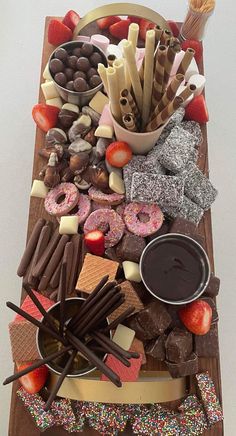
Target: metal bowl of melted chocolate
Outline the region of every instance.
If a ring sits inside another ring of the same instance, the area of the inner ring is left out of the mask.
[[[205,251],[200,244],[190,237],[180,234],[170,233],[159,237],[150,242],[145,248],[140,259],[140,272],[143,282],[147,289],[153,296],[166,303],[178,305],[188,303],[198,298],[205,290],[208,284],[210,277],[210,265],[208,257]]]

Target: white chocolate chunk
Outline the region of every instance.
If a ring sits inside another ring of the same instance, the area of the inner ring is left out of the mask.
[[[113,136],[114,130],[112,126],[103,124],[105,125],[99,125],[96,130],[94,134],[98,137],[111,139]]]
[[[82,114],[75,123],[77,124],[81,124],[86,127],[84,128],[89,128],[91,126],[92,122],[91,117],[88,115],[86,115]]]
[[[126,280],[128,280],[140,283],[141,282],[141,278],[139,270],[139,264],[129,261],[124,261],[122,264]]]
[[[55,97],[57,98],[54,98],[46,100],[46,104],[49,105],[57,107],[60,109],[61,109],[63,105],[62,100],[60,97]]]
[[[119,194],[124,194],[125,192],[125,187],[123,179],[116,173],[115,172],[111,172],[109,176],[109,186],[111,190]]]
[[[70,234],[75,234],[78,232],[78,228],[79,220],[78,216],[62,216],[60,220],[59,232],[61,235],[65,234],[69,235]]]
[[[105,160],[106,167],[109,173],[115,172],[113,173],[116,173],[121,179],[122,177],[122,172],[121,168],[113,167],[113,166],[109,164],[107,160]],[[98,141],[99,143],[99,140]]]
[[[52,99],[60,96],[57,90],[53,81],[49,81],[51,82],[46,82],[42,84],[41,83],[41,88],[44,95],[45,100]]]
[[[48,188],[45,185],[43,181],[39,180],[34,180],[32,185],[31,192],[30,196],[33,197],[44,198],[46,197],[48,192]]]
[[[188,82],[191,76],[197,74],[199,74],[199,71],[198,66],[194,57],[193,58],[185,74],[185,78],[186,82]]]
[[[194,91],[194,95],[195,97],[200,95],[202,92],[205,86],[206,80],[204,76],[200,74],[196,74],[191,76],[188,83],[196,86],[196,90]]]
[[[48,80],[52,81],[52,77],[49,71],[49,64],[47,63],[44,70],[43,74],[43,78],[46,80]]]
[[[89,106],[94,110],[100,114],[101,114],[105,105],[109,103],[109,101],[108,97],[104,95],[101,91],[98,91],[94,96],[90,102],[89,101]]]
[[[65,103],[64,105],[63,103],[62,109],[65,109],[79,114],[79,110],[80,111],[78,106],[74,104],[69,103]]]
[[[128,351],[130,348],[132,344],[133,340],[135,336],[135,331],[121,324],[119,324],[116,329],[113,337],[112,340],[114,342],[125,350]]]

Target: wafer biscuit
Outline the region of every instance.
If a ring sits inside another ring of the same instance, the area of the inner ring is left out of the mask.
[[[119,316],[128,308],[132,306],[136,307],[134,313],[139,311],[144,308],[143,304],[135,291],[134,287],[132,285],[129,281],[124,281],[124,282],[120,284],[121,290],[121,292],[125,294],[125,300],[123,304],[110,315],[109,316],[109,321],[111,322]]]
[[[105,275],[109,274],[109,280],[114,280],[119,266],[117,262],[97,256],[89,254],[86,254],[82,269],[78,280],[76,285],[76,289],[84,292],[91,293],[97,284]]]

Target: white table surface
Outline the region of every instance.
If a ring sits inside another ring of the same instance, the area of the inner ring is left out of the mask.
[[[44,17],[48,15],[55,16],[63,16],[68,9],[77,10],[82,16],[90,10],[107,2],[89,0],[83,2],[56,0],[22,0],[17,2],[13,0],[1,1],[0,43],[1,47],[1,78],[0,82],[1,96],[0,134],[1,142],[0,167],[1,204],[0,213],[1,218],[0,297],[1,322],[0,349],[0,380],[11,374],[13,369],[11,358],[7,326],[13,315],[4,305],[8,299],[18,304],[20,296],[21,281],[16,275],[17,266],[25,244],[34,146],[35,126],[31,117],[32,106],[37,102],[44,26]],[[219,195],[212,209],[215,261],[216,273],[221,279],[221,290],[218,299],[222,378],[226,436],[233,436],[235,432],[235,368],[236,353],[235,340],[235,312],[236,272],[235,259],[236,247],[234,226],[236,209],[235,200],[236,141],[235,128],[235,60],[235,2],[231,0],[225,1],[218,2],[214,16],[210,20],[204,42],[205,54],[206,95],[210,118],[208,129],[210,172],[210,178],[219,191]],[[168,19],[183,20],[187,5],[187,0],[146,0],[145,5],[157,11]],[[1,405],[0,410],[1,436],[7,436],[11,387],[1,387]]]

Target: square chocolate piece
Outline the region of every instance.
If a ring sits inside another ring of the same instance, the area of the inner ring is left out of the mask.
[[[164,333],[171,323],[171,317],[166,309],[164,304],[158,301],[154,301],[148,305],[136,315],[137,320],[139,325],[140,325],[144,332],[144,338],[139,337],[137,332],[137,337],[142,340],[143,339],[153,339],[160,335]]]
[[[175,219],[174,220],[170,228],[170,233],[178,233],[193,237],[191,236],[196,233],[197,229],[197,225],[192,222],[186,219],[180,217]]]
[[[165,343],[166,353],[166,359],[170,362],[178,363],[181,362],[185,362],[189,357],[193,350],[193,341],[192,334],[186,330],[180,329],[176,327],[172,331],[169,335]]]
[[[210,330],[207,334],[199,336],[200,335],[195,335],[194,339],[195,345],[195,353],[200,357],[218,357],[219,353],[218,333],[217,324],[213,324]]]
[[[165,362],[172,377],[175,378],[182,377],[190,375],[195,374],[198,372],[198,358],[196,354],[192,353],[188,360],[184,362],[175,363],[167,361],[167,359]]]
[[[123,261],[130,261],[134,262],[139,263],[140,258],[143,251],[146,245],[145,239],[139,236],[135,235],[129,233],[124,235],[121,242],[120,243],[116,248],[116,252],[119,258]]]
[[[160,361],[164,361],[166,357],[165,346],[165,342],[167,338],[167,335],[163,334],[164,335],[160,335],[158,338],[151,341],[146,344],[145,348],[146,354],[151,356],[155,359],[156,359]]]
[[[206,290],[204,294],[210,297],[216,297],[218,295],[220,286],[220,279],[214,276],[214,274],[212,274],[208,285]]]

